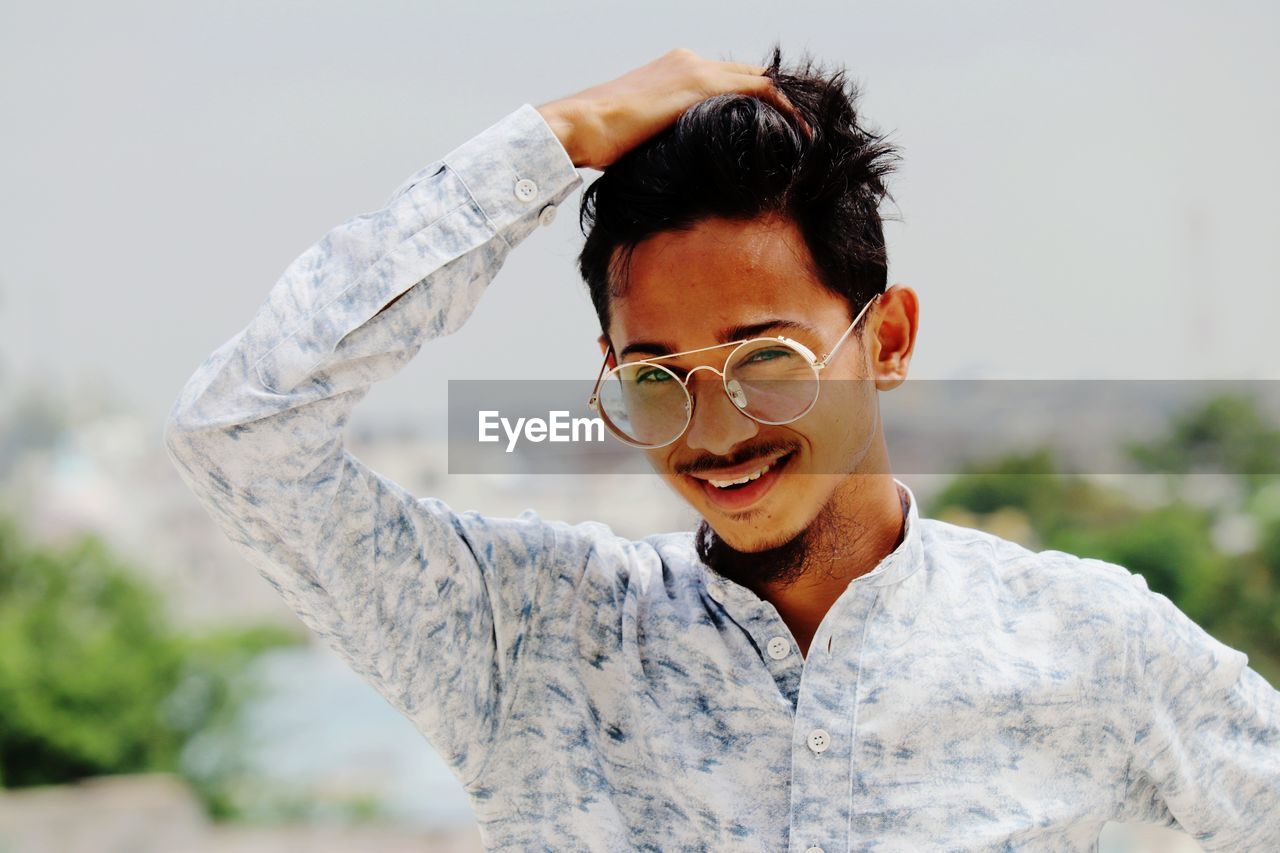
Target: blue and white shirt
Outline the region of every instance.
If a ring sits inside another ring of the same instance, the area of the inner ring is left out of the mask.
[[[853,580],[823,619],[806,658],[773,605],[701,564],[689,530],[625,539],[602,524],[547,521],[530,510],[513,519],[455,511],[436,498],[414,496],[345,450],[343,425],[372,384],[400,370],[431,339],[459,329],[509,254],[582,180],[541,115],[528,103],[404,182],[383,208],[339,224],[289,266],[246,327],[211,354],[184,386],[164,426],[165,445],[182,476],[222,529],[300,617],[428,738],[467,789],[487,848],[526,850],[772,851],[1093,850],[1108,819],[1183,827],[1207,850],[1280,851],[1280,695],[1247,665],[1247,655],[1216,641],[1137,575],[1114,565],[1057,552],[1035,553],[990,534],[920,517],[911,493],[903,542],[870,572]]]

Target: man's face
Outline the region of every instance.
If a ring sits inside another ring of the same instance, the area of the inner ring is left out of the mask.
[[[687,431],[677,442],[645,452],[656,471],[701,514],[722,540],[739,551],[760,551],[787,542],[810,525],[863,458],[879,425],[874,386],[869,380],[867,354],[858,335],[851,335],[823,372],[818,404],[802,418],[784,425],[762,425],[739,411],[725,393],[721,378],[708,370],[695,371],[687,383],[695,407]],[[704,220],[688,231],[657,234],[635,247],[625,294],[612,300],[610,335],[622,362],[651,358],[750,337],[784,335],[805,345],[820,357],[831,350],[852,321],[849,302],[817,282],[810,254],[796,226],[790,220],[771,218],[742,222],[718,219]],[[684,378],[698,364],[722,369],[732,346],[661,361]],[[763,475],[739,488],[720,488],[709,482],[740,479],[770,465]],[[787,325],[741,330],[771,322]]]

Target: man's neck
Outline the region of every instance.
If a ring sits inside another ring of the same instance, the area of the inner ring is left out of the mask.
[[[803,655],[807,656],[809,647],[823,618],[852,580],[871,571],[901,542],[905,532],[905,498],[890,475],[854,477],[845,492],[834,497],[831,509],[836,516],[852,523],[820,525],[806,557],[803,573],[793,583],[765,582],[753,591],[773,605],[790,629]]]

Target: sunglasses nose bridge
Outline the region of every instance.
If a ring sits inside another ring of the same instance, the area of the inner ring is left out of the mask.
[[[720,386],[721,390],[728,389],[730,397],[741,409],[742,405],[735,398],[735,394],[730,386],[738,383],[728,381],[724,369],[718,369],[712,365],[702,364],[689,369],[682,383],[684,387],[691,406],[695,403],[695,394],[688,386],[695,372],[701,370],[707,370],[715,374],[720,380]]]
[[[755,416],[746,411],[747,397],[739,382],[735,379],[729,379],[726,374],[727,366],[727,361],[725,369],[718,369],[709,365],[699,365],[690,369],[682,381],[684,387],[689,408],[690,423],[692,422],[693,410],[696,405],[696,394],[689,386],[689,382],[696,371],[705,369],[711,371],[720,379],[719,390],[724,393],[740,412],[753,420],[759,420]]]
[[[700,370],[708,370],[714,373],[723,380],[724,378],[724,372],[720,369],[718,369],[713,366],[704,364],[705,365],[698,365],[688,370],[684,383],[687,387],[688,382],[692,379],[694,373]]]

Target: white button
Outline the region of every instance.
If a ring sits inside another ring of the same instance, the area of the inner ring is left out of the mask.
[[[790,652],[791,644],[783,637],[777,636],[770,639],[767,644],[767,650],[770,657],[775,660],[780,660],[786,657]]]
[[[706,587],[708,595],[714,600],[718,602],[722,602],[722,596],[718,588],[713,584],[708,584]]]
[[[815,729],[809,733],[807,742],[810,749],[816,754],[824,752],[830,744],[830,736],[825,730],[819,729]]]
[[[538,219],[540,226],[550,226],[556,217],[557,210],[556,205],[547,205],[539,213]]]
[[[823,849],[816,846],[812,846],[805,851],[805,853],[824,853]]]
[[[527,179],[521,179],[516,182],[514,189],[516,198],[523,202],[530,202],[537,196],[538,188],[534,181]]]

